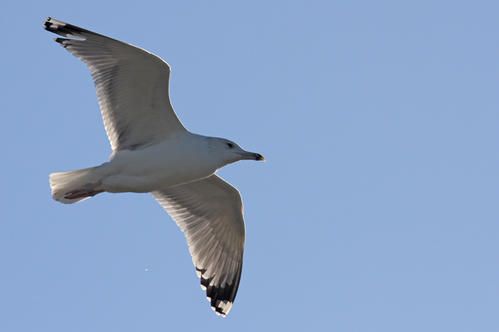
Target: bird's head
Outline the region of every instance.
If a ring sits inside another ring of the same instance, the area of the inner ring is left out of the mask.
[[[265,159],[261,154],[247,151],[243,149],[237,144],[232,141],[222,138],[212,138],[211,145],[213,152],[220,156],[223,160],[223,164],[228,164],[236,162],[242,160],[249,160],[264,161]]]

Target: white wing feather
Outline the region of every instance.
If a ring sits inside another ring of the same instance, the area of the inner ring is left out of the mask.
[[[217,176],[213,175],[205,179],[155,192],[152,194],[173,218],[184,233],[186,237],[191,255],[203,288],[206,288],[206,294],[215,312],[224,316],[228,314],[235,299],[241,275],[245,232],[241,198],[237,190]]]
[[[158,57],[142,49],[49,17],[45,23],[45,29],[67,38],[56,38],[55,40],[71,53],[82,60],[89,68],[95,83],[100,108],[105,128],[113,150],[131,149],[161,141],[173,133],[185,130],[174,112],[169,99],[169,81],[170,69],[167,63]]]

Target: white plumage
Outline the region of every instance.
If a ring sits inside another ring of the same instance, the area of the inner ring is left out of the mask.
[[[63,203],[73,203],[104,192],[118,193],[125,192],[151,193],[172,217],[185,234],[197,273],[215,312],[224,316],[230,311],[237,292],[241,276],[244,242],[245,235],[241,197],[237,190],[214,174],[220,167],[243,159],[264,160],[260,154],[245,151],[233,142],[226,139],[197,135],[186,130],[173,111],[168,94],[170,66],[158,57],[142,49],[49,17],[44,24],[45,29],[64,37],[54,39],[87,65],[94,80],[103,121],[113,152],[110,160],[101,165],[74,171],[53,173],[49,176],[53,198]]]

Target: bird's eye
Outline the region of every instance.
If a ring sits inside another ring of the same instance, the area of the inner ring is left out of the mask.
[[[231,143],[230,142],[226,143],[229,148],[233,148],[235,146]]]

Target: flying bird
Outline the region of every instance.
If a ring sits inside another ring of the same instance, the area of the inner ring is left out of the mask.
[[[240,283],[245,235],[242,201],[238,190],[214,173],[219,169],[228,164],[243,160],[265,160],[261,154],[246,151],[231,140],[194,134],[186,129],[178,119],[170,103],[169,92],[170,67],[166,62],[148,51],[108,37],[49,17],[44,23],[44,28],[60,36],[54,40],[86,64],[94,80],[99,105],[106,132],[112,149],[110,160],[98,166],[73,171],[52,173],[49,177],[52,196],[56,201],[69,204],[103,193],[120,193],[124,192],[151,193],[159,203],[172,217],[185,235],[196,271],[213,310],[219,315],[226,316],[231,309]]]

